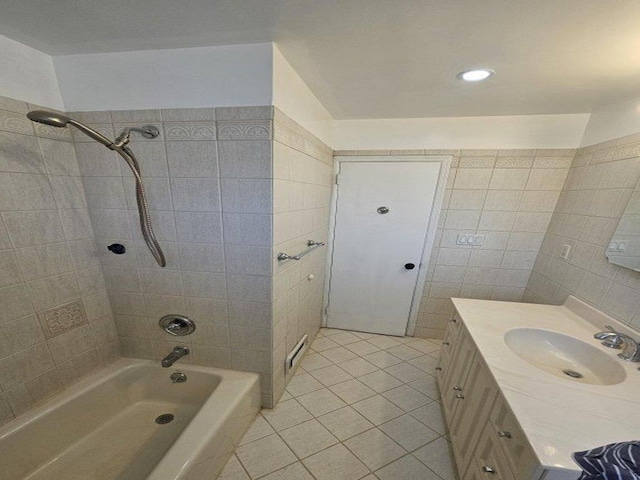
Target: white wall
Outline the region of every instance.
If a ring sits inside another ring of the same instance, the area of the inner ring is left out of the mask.
[[[69,55],[54,57],[54,64],[59,80],[63,99],[68,111],[83,111],[102,110],[228,106],[271,105],[272,101],[271,81],[272,75],[272,43],[141,51],[114,53]]]
[[[546,115],[436,118],[357,120],[340,120],[334,121],[331,146],[337,150],[364,149],[480,149],[484,148],[499,149],[576,148],[580,143],[589,115],[585,114],[571,114],[567,115]]]
[[[50,56],[32,48],[0,35],[0,95],[38,105],[64,110],[64,106],[60,92],[52,60]]]
[[[273,104],[327,144],[331,144],[331,136],[333,119],[330,114],[280,52],[275,44],[273,50]]]
[[[587,146],[635,133],[640,132],[640,98],[632,100],[605,106],[595,110],[592,112],[583,137],[581,142],[581,146]]]

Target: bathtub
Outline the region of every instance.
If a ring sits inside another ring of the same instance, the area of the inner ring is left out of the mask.
[[[43,405],[0,428],[0,477],[4,480],[90,480],[171,480],[175,479],[212,480],[219,474],[238,442],[253,420],[260,407],[259,377],[255,374],[205,367],[177,364],[170,368],[161,368],[157,362],[132,359],[122,359],[75,384]],[[173,383],[170,377],[173,372],[183,372],[187,378],[184,383]]]

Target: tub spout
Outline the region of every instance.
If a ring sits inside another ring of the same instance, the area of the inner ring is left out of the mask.
[[[173,365],[180,358],[189,354],[189,349],[185,347],[177,346],[165,357],[162,359],[161,364],[163,368],[167,368]]]

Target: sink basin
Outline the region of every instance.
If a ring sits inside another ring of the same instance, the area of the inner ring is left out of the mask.
[[[518,328],[506,332],[504,338],[507,345],[515,354],[530,364],[546,372],[567,380],[594,385],[613,385],[621,382],[626,378],[626,373],[619,360],[608,355],[595,346],[589,344],[570,336],[551,331],[532,328]]]

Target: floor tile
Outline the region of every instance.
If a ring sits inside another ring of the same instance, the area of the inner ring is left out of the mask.
[[[350,450],[368,467],[373,471],[389,463],[406,454],[404,449],[378,429],[371,429],[344,442],[344,445]]]
[[[326,336],[330,336],[338,334],[344,332],[345,330],[329,328],[321,328],[319,332]]]
[[[275,434],[242,446],[237,449],[236,453],[240,461],[251,477],[256,478],[270,473],[297,461],[296,457],[279,436]]]
[[[331,340],[330,341],[330,337],[321,337],[315,339],[312,344],[311,348],[317,352],[321,352],[339,346],[339,345]]]
[[[346,403],[341,400],[341,399],[328,389],[324,388],[299,397],[297,399],[313,416],[317,417],[329,412],[346,406]]]
[[[402,382],[384,371],[380,370],[361,376],[357,379],[377,392],[383,392],[402,385]]]
[[[376,395],[376,396],[363,400],[352,405],[353,408],[375,425],[379,425],[404,414],[404,411],[380,395]]]
[[[401,343],[396,340],[392,337],[388,336],[378,336],[368,339],[367,341],[372,344],[381,349],[385,350],[401,344]]]
[[[405,383],[409,383],[423,377],[426,374],[423,371],[407,363],[401,363],[384,369],[384,371],[392,375],[400,380]]]
[[[315,353],[313,354],[309,354],[304,357],[300,365],[305,371],[309,372],[331,365],[332,363],[320,353]]]
[[[437,402],[433,402],[410,412],[410,414],[433,430],[442,435],[446,433],[446,429],[441,405]]]
[[[433,401],[430,398],[415,390],[407,385],[403,385],[396,388],[382,393],[383,396],[404,410],[408,412]]]
[[[408,343],[408,345],[415,349],[420,351],[425,354],[429,354],[430,353],[439,351],[442,345],[435,344],[431,341],[428,341],[424,339],[417,339],[413,342]]]
[[[370,333],[366,332],[361,332],[353,331],[350,333],[352,333],[362,339],[365,340],[369,338],[372,338],[377,336],[377,334]]]
[[[331,340],[341,345],[345,345],[356,342],[361,341],[361,338],[349,332],[346,331],[341,333],[331,336]]]
[[[420,422],[415,418],[407,414],[392,420],[379,426],[379,428],[395,441],[408,451],[413,451],[423,446],[439,437],[439,434]]]
[[[292,398],[294,397],[288,392],[286,390],[282,395],[279,401],[279,402],[283,402]]]
[[[337,364],[359,357],[355,353],[343,347],[337,347],[323,352],[323,356],[333,363]]]
[[[356,379],[352,379],[329,387],[331,391],[337,395],[348,404],[351,404],[372,396],[376,394],[376,392]]]
[[[438,365],[439,361],[428,355],[423,355],[408,361],[408,363],[430,374],[435,374],[435,367]]]
[[[442,437],[413,452],[415,457],[439,475],[444,480],[456,480],[455,468],[452,461],[452,457],[451,444]]]
[[[230,458],[220,475],[218,476],[218,480],[250,480],[249,476],[241,465],[235,454],[230,457]]]
[[[261,480],[314,480],[311,474],[307,470],[301,462],[297,462],[282,469],[272,473],[266,476],[261,478]]]
[[[338,444],[303,460],[304,464],[317,480],[355,480],[359,479],[368,473],[367,467],[342,444]]]
[[[344,362],[338,365],[348,373],[356,377],[378,370],[379,368],[362,358],[355,358],[355,359]]]
[[[429,375],[423,377],[408,384],[411,386],[411,387],[422,393],[432,399],[436,400],[440,398],[440,394],[435,377]]]
[[[339,383],[343,382],[352,378],[352,376],[343,370],[339,367],[335,365],[331,365],[331,366],[319,369],[312,372],[311,373],[312,376],[321,383],[326,386],[330,386]]]
[[[400,363],[402,360],[387,351],[379,351],[363,356],[364,359],[380,368],[384,368]]]
[[[242,438],[238,444],[241,445],[248,443],[275,433],[275,431],[267,421],[261,415],[257,415],[253,422],[245,434]]]
[[[321,383],[317,381],[314,377],[307,373],[295,376],[290,380],[290,381],[286,389],[292,396],[296,397],[325,387]]]
[[[305,458],[339,442],[321,423],[313,419],[280,432],[280,435],[295,454],[300,458]]]
[[[412,348],[408,345],[402,344],[388,349],[387,351],[397,357],[405,361],[421,356],[423,353],[417,350]]]
[[[318,420],[334,435],[341,441],[345,440],[374,427],[375,426],[351,407],[344,407],[342,408],[318,417]]]
[[[264,417],[277,432],[308,420],[312,418],[312,415],[295,399],[291,399],[284,402],[279,402],[273,410],[263,409],[261,413]]]
[[[345,347],[356,354],[362,356],[381,350],[381,349],[367,341],[362,340],[362,341],[357,342],[346,345]]]
[[[436,475],[415,458],[411,455],[407,455],[376,471],[375,473],[380,480],[440,480],[438,476]]]

